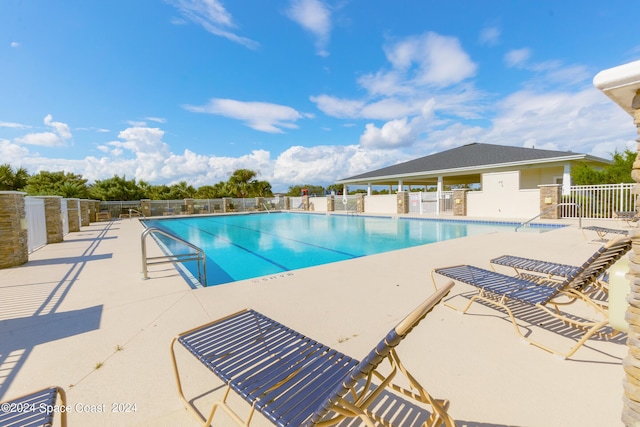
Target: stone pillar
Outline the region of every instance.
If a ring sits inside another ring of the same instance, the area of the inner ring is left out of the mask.
[[[334,212],[335,210],[335,197],[333,194],[326,196],[327,202],[327,212]]]
[[[630,264],[629,272],[627,276],[630,280],[630,290],[627,300],[629,304],[626,311],[625,319],[629,325],[627,343],[629,348],[627,356],[623,361],[625,376],[623,380],[623,387],[624,391],[622,420],[626,426],[640,426],[640,293],[640,229],[633,228],[628,231],[632,241],[632,250],[629,255]],[[634,123],[638,130],[637,146],[638,154],[632,166],[631,176],[636,183],[633,192],[637,197],[640,193],[640,108],[634,110]]]
[[[305,211],[309,211],[309,197],[308,195],[304,195],[302,196],[302,200],[303,210]]]
[[[80,231],[80,200],[76,198],[67,199],[67,204],[68,222],[69,232],[76,232]]]
[[[557,219],[561,218],[561,207],[557,205],[562,201],[562,186],[558,184],[553,184],[549,185],[539,185],[540,193],[540,219]],[[553,208],[554,204],[557,207]]]
[[[62,196],[38,196],[36,197],[44,199],[46,224],[47,242],[48,244],[55,243],[63,242],[63,229],[62,208],[61,204]]]
[[[454,216],[467,216],[467,197],[468,189],[453,189],[453,212]]]
[[[141,199],[141,213],[146,217],[150,217],[151,215],[151,200],[149,199]]]
[[[98,212],[96,209],[96,201],[94,200],[89,200],[89,222],[96,222],[96,212]]]
[[[256,197],[255,200],[256,210],[263,210],[265,209],[264,202],[264,198],[262,197]]]
[[[359,213],[363,213],[365,210],[365,206],[364,202],[365,200],[365,196],[362,192],[357,194],[356,205],[356,212]]]
[[[231,199],[229,198],[223,198],[222,201],[222,209],[223,213],[226,213],[231,211],[230,207],[231,201]]]
[[[398,191],[397,194],[397,213],[400,214],[407,214],[409,211],[409,192],[403,191]]]
[[[290,210],[291,206],[290,208],[291,203],[290,198],[289,196],[285,196],[283,197],[284,201],[284,210]]]
[[[194,213],[194,199],[190,198],[186,199],[184,199],[185,207],[185,213],[188,215],[193,215]]]
[[[84,226],[89,226],[90,224],[90,217],[89,200],[80,200],[80,213],[81,225]]]
[[[0,191],[0,268],[5,268],[18,266],[28,262],[28,241],[25,202],[25,193],[12,191]]]

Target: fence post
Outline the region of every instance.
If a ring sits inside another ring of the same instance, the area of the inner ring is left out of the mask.
[[[397,213],[400,214],[405,214],[409,213],[409,193],[405,191],[398,191],[396,196],[397,200]]]
[[[453,206],[453,212],[454,216],[467,216],[467,197],[468,189],[454,189],[453,192],[454,205]]]
[[[76,232],[80,231],[80,200],[76,198],[68,198],[67,201],[67,206],[68,222],[69,232]]]
[[[560,184],[553,184],[549,185],[540,185],[540,219],[560,219],[560,206],[558,206],[554,209],[550,209],[553,205],[557,205],[561,202],[562,194],[562,188]]]
[[[47,241],[48,244],[55,243],[63,242],[63,221],[61,213],[62,213],[62,196],[35,196],[38,198],[44,199],[46,225]]]
[[[0,268],[6,268],[21,265],[28,261],[28,240],[25,201],[25,193],[13,191],[0,191]]]

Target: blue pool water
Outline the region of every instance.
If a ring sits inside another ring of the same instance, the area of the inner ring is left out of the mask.
[[[517,223],[508,223],[419,219],[289,213],[257,214],[196,217],[187,217],[168,219],[145,220],[146,226],[164,229],[203,249],[207,256],[207,282],[208,286],[269,275],[285,273],[292,270],[329,263],[451,239],[495,231],[513,231]],[[160,238],[168,250],[174,253],[185,253],[185,248],[171,240]],[[191,262],[184,265],[193,275],[197,277],[197,263]]]

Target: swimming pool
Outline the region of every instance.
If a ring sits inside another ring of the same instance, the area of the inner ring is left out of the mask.
[[[143,220],[147,227],[157,227],[174,234],[204,250],[207,258],[207,284],[210,286],[263,276],[286,273],[297,269],[341,261],[451,239],[496,231],[513,231],[517,223],[400,218],[292,213],[267,213],[261,214],[226,215]],[[160,237],[165,249],[171,253],[184,252],[184,247],[174,241]],[[183,264],[190,273],[197,276],[197,266],[195,261]]]

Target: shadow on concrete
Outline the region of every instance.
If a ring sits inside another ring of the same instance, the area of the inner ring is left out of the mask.
[[[106,237],[113,223],[105,223],[98,227],[93,226],[91,230],[98,233],[94,238],[74,240],[68,242],[89,242],[87,247],[80,256],[31,261],[24,265],[30,267],[46,267],[54,264],[59,265],[66,264],[70,266],[62,277],[52,281],[0,287],[0,325],[0,401],[33,350],[38,345],[99,329],[102,315],[102,305],[64,312],[57,311],[62,302],[76,282],[87,263],[111,258],[112,254],[94,254],[101,242],[111,237]]]

